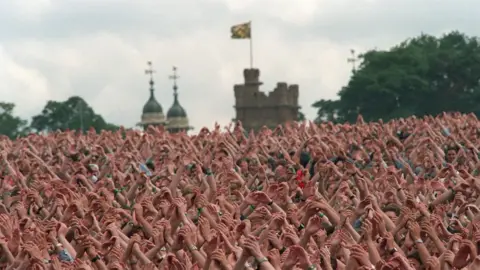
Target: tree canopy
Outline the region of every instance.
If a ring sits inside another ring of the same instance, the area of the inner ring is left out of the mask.
[[[480,46],[479,39],[475,37],[470,37],[458,32],[451,32],[438,38],[430,35],[423,34],[419,36],[405,41],[387,51],[371,50],[359,56],[361,63],[346,86],[338,92],[339,100],[322,100],[315,102],[312,106],[318,109],[317,120],[322,121],[354,122],[360,113],[366,121],[382,119],[387,120],[412,115],[435,115],[445,111],[474,112],[478,117],[480,113]]]
[[[297,117],[297,121],[302,122],[306,120],[305,114],[301,111],[299,109]]]
[[[31,128],[37,131],[47,131],[64,130],[68,129],[73,130],[83,130],[85,131],[92,127],[98,132],[105,129],[110,130],[118,128],[115,125],[107,123],[103,118],[103,117],[95,113],[93,109],[81,98],[77,96],[73,96],[63,102],[55,101],[48,101],[41,113],[32,118]]]
[[[13,115],[13,113],[15,106],[13,103],[0,102],[0,134],[7,136],[12,139],[25,134],[28,133],[28,128],[27,121],[22,119],[19,117]]]

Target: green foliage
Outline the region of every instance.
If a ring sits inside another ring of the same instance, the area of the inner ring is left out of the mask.
[[[339,100],[321,100],[312,105],[319,110],[317,120],[342,121],[354,122],[360,113],[366,121],[377,120],[381,118],[385,120],[412,115],[435,115],[445,111],[473,112],[480,116],[480,47],[479,40],[475,37],[470,37],[458,32],[451,32],[439,38],[428,35],[421,35],[415,38],[407,40],[387,51],[371,50],[360,56],[361,64],[351,78],[348,84],[338,92]]]
[[[27,135],[28,131],[27,121],[22,119],[19,117],[13,115],[13,111],[15,106],[13,103],[0,102],[0,134],[7,136],[12,139],[14,139],[19,136]]]
[[[306,118],[303,112],[299,111],[298,110],[297,121],[302,122],[306,120]]]
[[[92,127],[98,132],[104,129],[109,130],[115,130],[119,128],[112,124],[107,123],[100,115],[96,114],[90,106],[81,98],[77,96],[74,96],[63,102],[53,101],[48,101],[44,108],[40,114],[32,118],[31,127],[37,131],[49,131],[64,130],[68,129],[73,130],[81,130],[86,131]]]
[[[338,101],[326,100],[323,99],[318,101],[311,105],[315,108],[317,108],[317,117],[314,121],[318,123],[325,121],[335,121],[337,117],[338,113],[337,107],[338,105]]]

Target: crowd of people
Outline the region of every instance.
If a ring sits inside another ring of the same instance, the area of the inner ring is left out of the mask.
[[[294,123],[272,129],[264,128],[254,133],[243,130],[241,123],[222,128],[217,124],[213,130],[203,128],[197,135],[169,134],[160,128],[149,127],[145,132],[121,129],[117,132],[81,133],[75,131],[55,132],[45,135],[34,134],[15,140],[1,137],[0,269],[98,269],[166,269],[179,270],[202,269],[239,270],[243,269],[284,270],[294,269],[315,270],[419,269],[436,270],[459,269],[480,270],[480,123],[474,115],[454,114],[365,123],[360,116],[356,124]]]

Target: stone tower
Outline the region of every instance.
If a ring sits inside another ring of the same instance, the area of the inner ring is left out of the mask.
[[[264,126],[274,129],[277,125],[297,120],[298,112],[300,108],[298,104],[299,90],[298,85],[287,85],[287,83],[279,82],[273,91],[266,94],[260,91],[260,86],[263,83],[259,80],[260,72],[258,69],[245,69],[243,73],[244,77],[244,83],[235,85],[234,87],[235,101],[236,119],[242,122],[244,129],[248,131],[252,129],[257,130]]]
[[[138,125],[142,127],[146,130],[148,126],[152,125],[153,126],[164,126],[166,123],[165,118],[162,107],[156,99],[154,95],[154,88],[153,73],[155,72],[152,68],[152,63],[148,62],[149,69],[145,70],[146,74],[150,75],[150,82],[149,80],[150,88],[150,96],[143,108],[141,119],[141,121]]]
[[[177,80],[179,77],[177,74],[177,68],[173,66],[173,75],[168,77],[173,80],[174,101],[167,113],[167,130],[171,133],[176,133],[193,129],[189,125],[189,120],[186,113],[185,109],[180,105],[178,98],[178,92]]]

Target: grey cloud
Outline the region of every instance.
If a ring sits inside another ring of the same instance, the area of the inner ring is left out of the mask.
[[[286,39],[296,38],[303,39],[324,37],[339,43],[361,43],[368,44],[372,40],[385,39],[390,41],[388,45],[392,45],[409,37],[418,35],[422,32],[437,35],[447,30],[457,29],[473,35],[480,34],[477,26],[480,21],[478,14],[478,8],[480,8],[480,2],[472,0],[456,1],[444,1],[426,0],[422,1],[408,0],[393,0],[389,1],[377,1],[371,4],[362,3],[347,5],[335,9],[322,11],[307,27],[290,24],[285,25],[286,29],[283,33]],[[376,44],[380,46],[385,44]]]
[[[78,1],[65,0],[56,2],[54,7],[45,13],[37,20],[29,20],[16,13],[12,13],[5,9],[0,12],[0,40],[12,38],[22,38],[26,37],[43,39],[69,37],[94,33],[99,31],[116,33],[129,36],[147,32],[165,39],[183,35],[196,30],[200,27],[219,25],[214,21],[228,16],[228,11],[225,6],[213,3],[202,1],[181,0],[177,1],[158,1],[154,4],[141,5],[141,1],[120,1],[104,5],[100,0],[93,3]],[[212,19],[211,14],[215,14],[215,20]]]

